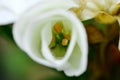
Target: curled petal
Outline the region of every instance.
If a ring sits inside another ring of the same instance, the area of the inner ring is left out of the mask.
[[[56,68],[57,70],[61,70],[65,72],[66,75],[71,76],[78,76],[83,73],[86,69],[87,65],[87,58],[88,46],[86,32],[83,25],[82,24],[78,19],[75,14],[67,10],[73,7],[77,7],[77,5],[73,2],[69,0],[52,0],[51,2],[47,0],[44,0],[44,1],[35,6],[22,15],[20,19],[15,23],[13,30],[13,35],[16,42],[20,48],[24,51],[35,61],[39,63],[49,67]],[[68,46],[64,56],[60,59],[56,57],[52,54],[52,52],[49,47],[49,45],[52,39],[52,29],[56,22],[59,22],[57,21],[61,21],[65,27],[65,31],[66,29],[70,29],[71,31],[71,38]]]
[[[79,26],[78,25],[80,26],[76,28],[79,30],[75,30],[78,32],[75,34],[78,34],[76,35],[80,37],[77,37],[77,42],[71,55],[68,61],[68,66],[69,64],[68,68],[65,69],[65,73],[69,76],[74,76],[72,75],[78,76],[83,73],[86,69],[87,65],[87,57],[88,49],[87,51],[88,47],[86,39],[87,41],[87,38],[86,33],[84,28],[81,26],[83,26],[81,22],[80,24],[78,21],[76,21],[77,25],[75,26]],[[81,47],[82,46],[84,47]]]

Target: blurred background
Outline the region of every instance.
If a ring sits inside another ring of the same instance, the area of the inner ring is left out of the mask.
[[[117,47],[118,46],[119,34],[119,26],[117,22],[113,24],[106,25],[98,23],[93,19],[91,20],[85,21],[83,22],[85,26],[86,30],[88,34],[89,47],[88,64],[86,72],[84,73],[78,77],[67,77],[62,71],[60,72],[54,69],[46,67],[37,63],[32,60],[20,49],[18,47],[15,43],[13,39],[12,32],[12,24],[1,26],[0,27],[0,80],[120,80],[120,53]]]

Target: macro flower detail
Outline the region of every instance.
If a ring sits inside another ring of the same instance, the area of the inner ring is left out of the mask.
[[[85,29],[83,25],[73,12],[69,11],[69,9],[75,7],[79,7],[73,1],[69,0],[50,0],[52,1],[47,0],[43,0],[38,4],[29,9],[21,15],[21,16],[16,22],[13,27],[13,36],[18,46],[24,51],[35,61],[41,64],[49,67],[54,68],[60,71],[64,71],[64,73],[68,76],[78,76],[85,72],[87,65],[87,58],[88,50],[87,35]]]

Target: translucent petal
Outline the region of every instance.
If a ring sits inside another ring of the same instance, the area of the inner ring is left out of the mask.
[[[120,2],[120,0],[112,0],[112,2],[113,4],[118,3]]]
[[[2,25],[12,23],[17,20],[17,19],[20,15],[22,13],[27,9],[29,8],[40,1],[41,0],[30,0],[32,1],[28,0],[0,0],[0,24]]]
[[[53,26],[48,23],[50,22],[45,22],[48,24],[45,25],[40,33],[41,37],[41,43],[42,41],[41,46],[41,50],[43,55],[45,59],[52,62],[53,60],[54,62],[53,58],[54,59],[51,52],[50,53],[49,45],[52,39],[52,34],[51,27]]]
[[[76,46],[75,46],[72,54],[69,60],[67,66],[68,64],[68,68],[66,69],[65,70],[66,75],[71,76],[76,75],[74,76],[78,76],[83,73],[86,69],[86,65],[87,61],[85,56],[83,55],[85,54],[82,54],[80,46],[79,47],[76,43]],[[83,59],[83,57],[84,57],[84,58]],[[85,59],[85,60],[84,61],[84,59]]]
[[[88,50],[88,46],[86,32],[82,24],[83,23],[79,23],[76,25],[81,25],[76,27],[77,30],[75,31],[78,33],[76,33],[78,37],[77,38],[76,46],[75,47],[70,58],[69,59],[67,64],[65,65],[68,65],[66,69],[64,70],[66,74],[66,75],[70,76],[74,76],[72,75],[77,76],[78,76],[84,72],[85,72],[87,65],[87,60]]]
[[[24,33],[23,42],[23,47],[25,52],[35,61],[42,64],[50,67],[54,67],[55,66],[51,64],[47,61],[45,59],[42,54],[41,49],[42,45],[41,47],[41,38],[40,33],[42,29],[43,26],[44,28],[44,24],[40,23],[39,24],[35,23],[34,24],[34,20],[33,23],[32,23],[28,25],[29,27],[26,31],[25,35]]]
[[[100,8],[97,6],[98,5],[92,2],[87,2],[86,4],[86,8],[90,9],[92,11],[98,11]]]
[[[11,11],[5,7],[1,6],[0,7],[0,25],[3,25],[11,23],[15,21],[16,19],[16,15]]]
[[[94,18],[95,15],[96,17],[96,12],[92,11],[88,9],[84,9],[81,13],[81,16],[80,16],[82,20],[86,20],[89,19]]]
[[[106,10],[108,7],[106,3],[106,0],[100,0],[102,1],[97,0],[93,0],[94,3],[102,10]],[[92,1],[91,0],[91,2],[92,2]]]

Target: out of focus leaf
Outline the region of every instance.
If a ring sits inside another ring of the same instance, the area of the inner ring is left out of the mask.
[[[100,43],[104,41],[105,39],[104,35],[103,34],[99,29],[92,25],[88,25],[87,24],[86,29],[88,36],[88,38],[89,42],[93,44],[98,43]]]
[[[0,27],[0,36],[7,39],[11,41],[13,41],[12,32],[12,24],[7,25],[1,26]]]
[[[109,40],[109,41],[115,39],[113,38],[119,37],[119,30],[120,26],[118,22],[115,22],[115,23],[107,25],[107,28],[105,30],[106,35]]]
[[[106,53],[107,53],[106,56],[108,64],[111,64],[120,63],[120,51],[119,51],[117,46],[114,44],[110,44],[107,46]]]

